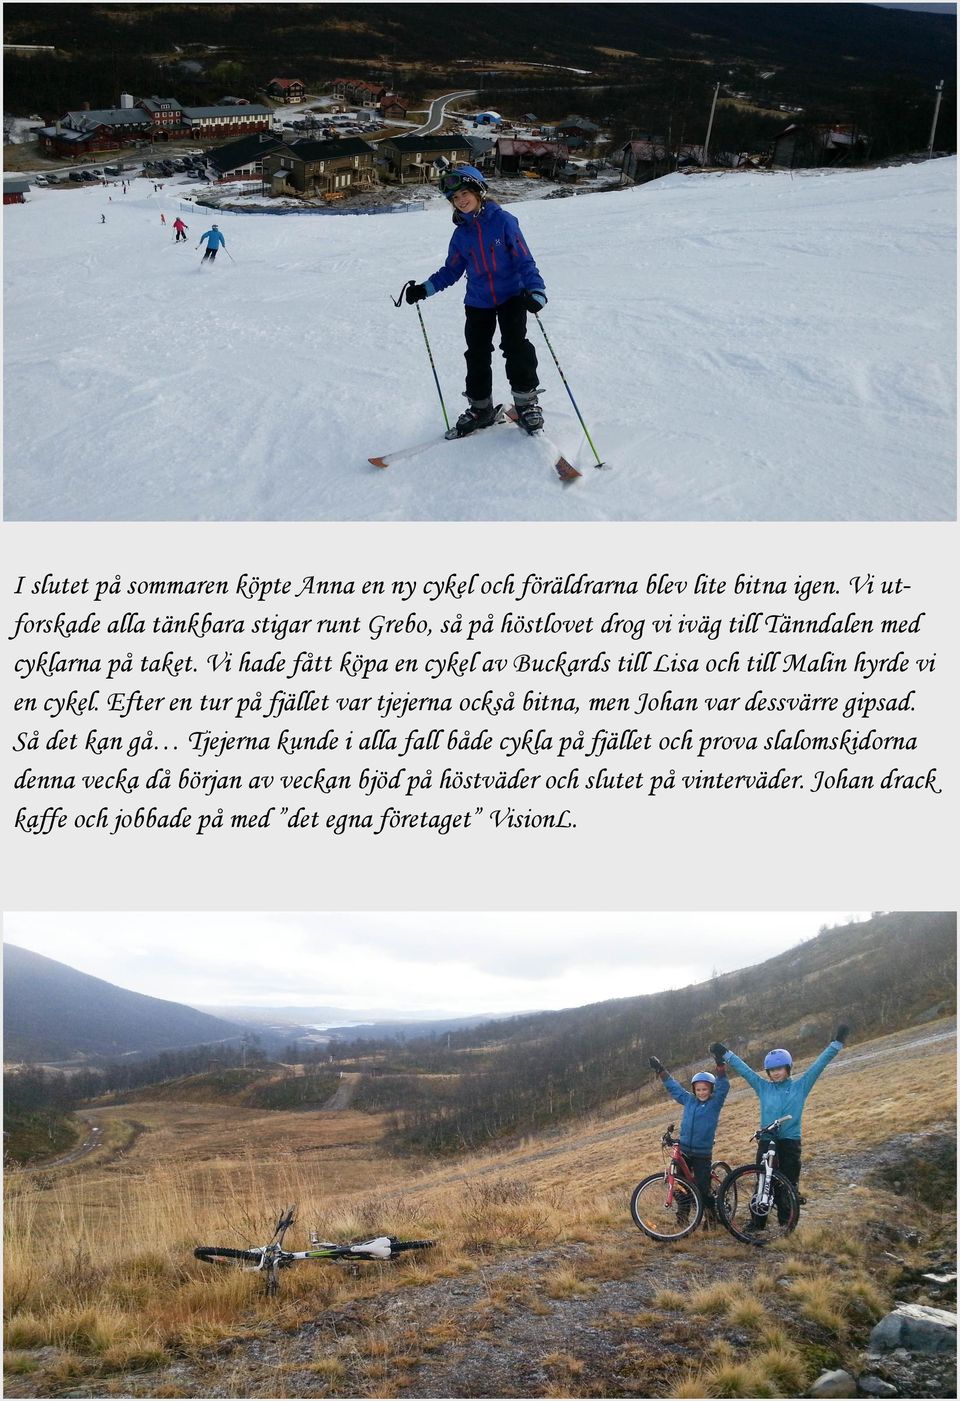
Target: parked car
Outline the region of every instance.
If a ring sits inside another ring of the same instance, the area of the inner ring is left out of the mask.
[[[76,183],[83,183],[83,177],[80,171],[72,170],[68,172],[68,179]]]
[[[122,171],[122,167],[118,165],[108,166],[104,167],[105,174],[113,176],[119,176]]]

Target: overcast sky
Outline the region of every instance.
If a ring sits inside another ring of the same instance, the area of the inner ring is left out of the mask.
[[[559,1008],[688,985],[725,971],[756,964],[816,934],[820,927],[864,916],[845,911],[792,913],[281,913],[8,913],[4,925],[4,939],[130,990],[193,1005],[300,1006],[313,1005],[454,1015]]]

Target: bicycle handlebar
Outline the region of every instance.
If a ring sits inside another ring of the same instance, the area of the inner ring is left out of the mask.
[[[769,1125],[759,1128],[752,1136],[752,1140],[758,1140],[763,1136],[770,1136],[775,1135],[781,1125],[791,1120],[793,1116],[790,1113],[772,1121]]]

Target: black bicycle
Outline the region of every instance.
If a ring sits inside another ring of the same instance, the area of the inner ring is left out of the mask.
[[[343,1244],[321,1241],[316,1231],[310,1233],[310,1248],[303,1251],[290,1251],[283,1248],[283,1237],[295,1220],[296,1206],[290,1206],[280,1213],[272,1240],[266,1245],[242,1249],[216,1246],[199,1246],[194,1249],[195,1257],[209,1263],[251,1262],[243,1267],[248,1271],[264,1273],[267,1295],[275,1295],[279,1287],[279,1271],[303,1260],[389,1261],[406,1251],[432,1248],[438,1243],[434,1240],[402,1241],[393,1236],[380,1236],[358,1242]]]
[[[796,1188],[777,1166],[777,1134],[780,1126],[791,1119],[793,1115],[785,1115],[758,1130],[751,1138],[763,1147],[758,1162],[741,1166],[730,1172],[721,1185],[716,1195],[717,1214],[723,1225],[741,1242],[759,1247],[769,1245],[792,1233],[799,1221],[800,1201]]]
[[[672,1137],[675,1125],[671,1123],[661,1138],[661,1147],[673,1149],[663,1171],[650,1175],[639,1183],[631,1195],[630,1209],[635,1225],[652,1239],[659,1241],[678,1240],[691,1233],[703,1220],[707,1206],[680,1149],[679,1140]],[[715,1198],[731,1170],[727,1163],[719,1161],[711,1163],[711,1189]]]

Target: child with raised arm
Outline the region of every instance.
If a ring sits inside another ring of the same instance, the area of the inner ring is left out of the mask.
[[[807,1069],[799,1075],[793,1076],[793,1058],[788,1050],[781,1048],[772,1049],[764,1059],[765,1079],[722,1043],[714,1041],[709,1048],[717,1061],[721,1061],[738,1072],[756,1092],[759,1098],[761,1127],[785,1116],[791,1116],[780,1128],[775,1136],[778,1166],[799,1192],[801,1165],[801,1122],[804,1105],[816,1081],[829,1062],[843,1049],[849,1032],[849,1025],[839,1024],[834,1038]],[[758,1142],[757,1165],[769,1144],[769,1139]]]
[[[712,1154],[719,1116],[729,1090],[725,1065],[718,1058],[715,1075],[707,1071],[697,1072],[692,1078],[690,1091],[686,1090],[663,1066],[658,1057],[650,1056],[649,1063],[660,1079],[666,1092],[684,1108],[679,1131],[680,1150],[691,1171],[702,1198],[707,1218],[715,1216],[711,1179]]]
[[[520,425],[532,434],[543,428],[543,415],[538,403],[537,355],[526,334],[527,313],[539,314],[547,302],[544,283],[515,216],[488,198],[487,182],[477,168],[465,164],[442,173],[439,188],[453,207],[455,228],[444,265],[422,283],[409,283],[404,294],[409,305],[448,288],[466,274],[465,327],[467,376],[465,395],[470,405],[455,425],[456,436],[464,436],[497,421],[497,407],[493,401],[492,361],[494,333],[499,323],[505,367]]]

